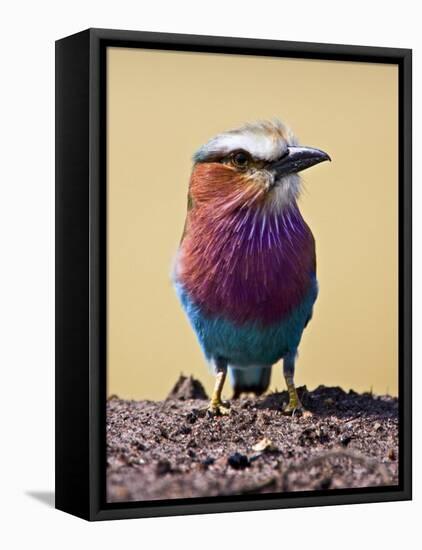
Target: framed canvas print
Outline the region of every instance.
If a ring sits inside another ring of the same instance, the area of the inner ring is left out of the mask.
[[[91,29],[56,42],[56,508],[90,520],[400,500],[411,499],[411,50]]]

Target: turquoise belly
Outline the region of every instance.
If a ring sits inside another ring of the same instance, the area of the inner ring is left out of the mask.
[[[176,290],[205,355],[208,360],[218,357],[226,358],[229,364],[241,366],[256,365],[272,365],[289,352],[294,352],[298,346],[304,329],[312,314],[313,305],[316,299],[318,291],[316,278],[301,303],[293,311],[290,315],[279,322],[263,327],[257,323],[253,322],[241,325],[237,325],[222,317],[208,317],[203,314],[199,307],[192,302],[181,284],[176,283]]]

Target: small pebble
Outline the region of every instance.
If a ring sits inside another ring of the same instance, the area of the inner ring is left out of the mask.
[[[250,466],[250,462],[247,456],[237,452],[229,456],[229,457],[227,461],[229,466],[230,466],[235,469],[239,470],[240,469],[244,469]]]
[[[270,452],[279,450],[277,448],[274,444],[269,438],[265,437],[257,443],[251,449],[257,452],[262,452],[266,451]]]
[[[171,463],[167,460],[161,460],[157,463],[156,468],[156,474],[160,476],[171,472],[172,470]]]
[[[391,448],[390,448],[387,455],[389,459],[393,461],[397,459],[397,457],[395,449]]]
[[[324,477],[320,482],[319,487],[321,490],[325,490],[329,489],[332,483],[332,479],[329,477]]]
[[[347,447],[351,441],[352,439],[352,437],[350,435],[344,434],[340,436],[340,442],[342,446]]]
[[[197,420],[198,418],[194,411],[190,412],[186,415],[186,421],[190,424],[194,424]]]

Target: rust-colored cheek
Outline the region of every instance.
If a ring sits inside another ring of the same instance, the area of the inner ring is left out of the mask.
[[[208,203],[214,201],[226,201],[236,197],[245,202],[253,198],[265,193],[264,185],[254,181],[245,174],[239,173],[229,166],[219,163],[201,163],[196,165],[192,173],[190,184],[190,193],[195,204]]]

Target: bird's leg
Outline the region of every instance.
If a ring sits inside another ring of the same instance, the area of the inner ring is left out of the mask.
[[[288,391],[289,397],[289,402],[283,410],[284,413],[293,416],[297,413],[303,413],[304,408],[298,396],[296,388],[294,384],[294,377],[295,363],[296,351],[287,355],[286,355],[283,361],[283,372],[285,379]]]
[[[222,391],[226,377],[227,371],[227,361],[220,359],[215,359],[216,380],[214,389],[208,409],[208,412],[212,415],[227,415],[230,411],[228,403],[222,401],[221,397]]]

